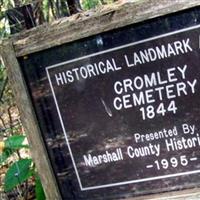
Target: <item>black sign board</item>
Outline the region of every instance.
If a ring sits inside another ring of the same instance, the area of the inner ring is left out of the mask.
[[[64,199],[116,199],[125,196],[135,196],[143,194],[182,189],[198,186],[200,182],[200,100],[200,10],[197,8],[112,31],[29,55],[19,59],[25,77],[28,85],[37,116],[55,173]]]

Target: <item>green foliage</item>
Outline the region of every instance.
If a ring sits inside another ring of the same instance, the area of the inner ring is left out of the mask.
[[[4,3],[2,9],[4,12],[5,10],[6,9],[10,9],[14,7],[14,2],[11,0],[4,0],[3,3]]]
[[[11,191],[26,181],[31,177],[34,176],[35,178],[35,185],[36,199],[39,200],[45,200],[45,195],[39,176],[37,175],[35,167],[33,163],[32,159],[27,158],[25,159],[20,159],[12,164],[7,171],[5,176],[4,183],[4,188],[5,192],[9,192]],[[24,144],[26,137],[22,135],[15,135],[7,138],[4,142],[5,145],[2,154],[0,154],[0,164],[1,164],[6,161],[9,157],[19,150],[23,148],[28,148],[29,146],[25,144]]]
[[[93,1],[89,0],[84,0],[83,3],[83,8],[84,10],[88,10],[96,7],[100,4],[100,1],[98,0],[91,0]]]
[[[21,7],[22,5],[31,4],[32,6],[34,14],[35,12],[36,22],[38,24],[40,24],[51,21],[67,15],[69,14],[69,10],[67,6],[68,0],[47,0],[37,1],[33,3],[35,1],[25,0],[0,0],[1,1],[0,10],[0,36],[1,38],[9,36],[10,32],[10,27],[5,13],[7,10],[15,8],[18,3]],[[96,8],[97,6],[102,5],[108,4],[114,2],[114,0],[84,0],[80,1],[77,0],[77,5],[79,5],[79,1],[81,6],[84,10],[88,10],[92,8]],[[39,23],[38,22],[41,20],[41,22]],[[15,18],[15,16],[12,17]]]
[[[45,194],[42,186],[41,181],[38,175],[35,176],[36,180],[36,184],[35,188],[36,194],[36,199],[39,200],[45,200],[46,198],[45,199]]]
[[[98,7],[100,5],[104,5],[109,4],[114,2],[114,0],[83,0],[82,2],[82,6],[84,10],[87,10]]]
[[[24,141],[26,137],[22,135],[13,135],[15,136],[11,136],[5,140],[5,148],[11,149],[14,150],[18,150],[22,148],[28,148],[28,145],[24,144]]]
[[[1,155],[0,153],[0,164],[1,164],[7,160],[15,151],[20,149],[23,148],[28,148],[28,145],[24,144],[25,136],[19,135],[14,135],[16,136],[11,136],[7,138],[4,142],[5,143],[5,147],[2,153]]]
[[[50,16],[49,15],[49,0],[43,0],[43,9],[44,17],[46,21],[49,21]]]
[[[4,184],[4,189],[6,192],[10,191],[16,187],[18,185],[22,183],[30,177],[32,176],[32,172],[31,167],[32,163],[32,159],[22,159],[12,164],[10,168],[8,170],[5,177]]]
[[[1,153],[3,154],[0,154],[0,165],[6,161],[13,153],[10,149],[3,149],[5,150]]]

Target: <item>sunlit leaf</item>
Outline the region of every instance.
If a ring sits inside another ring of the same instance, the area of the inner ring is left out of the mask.
[[[35,188],[36,194],[36,200],[45,200],[46,198],[45,199],[45,194],[42,186],[41,181],[39,177],[40,176],[36,176],[36,184]]]
[[[1,164],[7,160],[7,158],[9,158],[12,154],[13,152],[9,149],[4,149],[2,153],[1,155],[0,153],[0,164]]]
[[[8,170],[5,177],[4,184],[4,189],[6,192],[10,191],[16,187],[17,185],[21,184],[25,181],[30,177],[32,176],[32,172],[31,167],[32,163],[32,159],[22,159],[12,164],[10,168]]]
[[[25,136],[20,135],[17,135],[9,137],[6,141],[5,139],[5,147],[10,149],[17,150],[23,148],[28,148],[28,145],[26,144],[24,144],[24,142],[26,138]]]

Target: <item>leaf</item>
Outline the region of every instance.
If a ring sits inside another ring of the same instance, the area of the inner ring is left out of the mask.
[[[21,148],[28,148],[28,145],[23,144],[26,137],[21,135],[14,135],[16,136],[12,136],[6,139],[8,140],[5,140],[5,148],[9,148],[15,150],[17,150]]]
[[[45,200],[46,198],[45,199],[45,194],[42,186],[41,181],[38,175],[36,177],[36,184],[35,188],[36,196],[36,200]]]
[[[4,183],[4,189],[6,192],[10,191],[18,185],[22,183],[30,177],[32,176],[32,172],[31,167],[32,163],[32,159],[22,159],[12,164],[10,168],[8,170],[5,176]]]
[[[1,155],[0,153],[0,164],[1,164],[6,161],[9,156],[12,155],[12,151],[9,149],[4,149],[2,153]]]
[[[17,150],[21,148],[28,148],[29,146],[25,144],[24,145],[24,141],[26,137],[21,135],[15,135],[17,136],[12,136],[8,138],[4,142],[5,145],[3,151],[1,155],[0,153],[0,164],[1,164],[6,161],[7,158],[13,154],[15,150]]]

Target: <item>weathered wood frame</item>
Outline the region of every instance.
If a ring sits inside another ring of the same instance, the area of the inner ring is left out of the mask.
[[[5,42],[1,45],[0,49],[3,63],[7,68],[9,80],[12,87],[15,98],[19,109],[22,122],[25,128],[30,146],[32,156],[38,170],[45,192],[47,199],[51,200],[60,200],[61,198],[52,170],[50,164],[44,144],[41,136],[39,127],[36,118],[33,108],[24,79],[22,75],[20,67],[16,58],[14,49],[11,42]]]
[[[200,0],[140,0],[136,0],[131,3],[119,4],[115,4],[111,6],[106,6],[96,11],[89,11],[77,14],[69,18],[64,18],[56,21],[51,24],[46,24],[28,31],[13,36],[9,39],[0,42],[0,50],[1,58],[8,70],[8,76],[20,111],[23,124],[26,130],[28,139],[31,147],[32,156],[37,166],[46,194],[48,200],[60,200],[61,198],[59,191],[48,157],[32,105],[24,79],[22,75],[20,67],[16,58],[46,49],[83,38],[107,31],[143,21],[193,7],[200,6]],[[200,189],[196,188],[177,192],[171,192],[160,194],[152,195],[144,197],[132,198],[130,200],[154,199],[167,200],[167,199],[180,200],[200,199]]]

